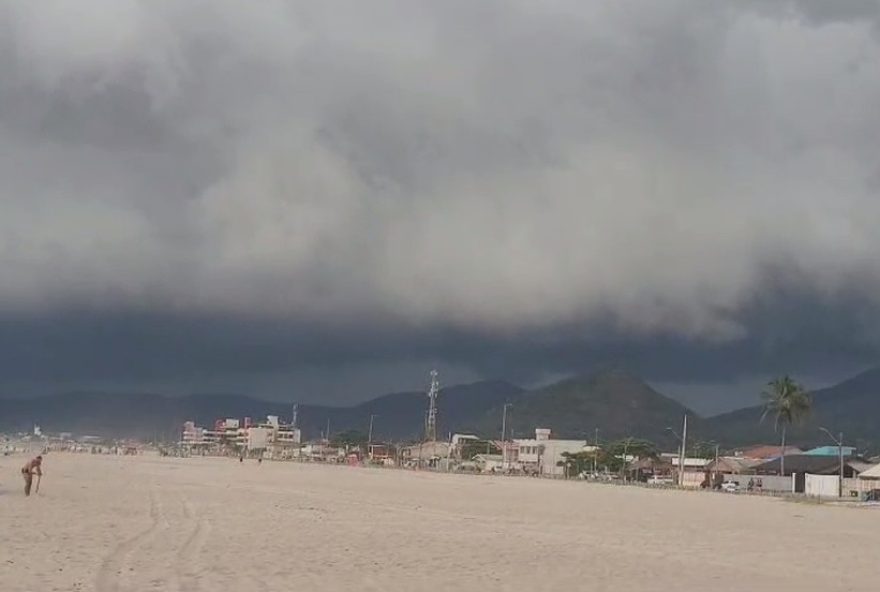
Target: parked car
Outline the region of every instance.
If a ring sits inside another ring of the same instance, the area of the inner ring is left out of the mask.
[[[615,476],[607,473],[593,473],[585,471],[579,474],[578,478],[582,479],[598,481],[611,481],[615,479]]]
[[[652,475],[647,481],[647,485],[658,486],[671,486],[675,483],[671,477],[665,476]]]
[[[739,483],[735,481],[726,481],[721,486],[721,490],[728,493],[735,493],[739,491],[740,487]]]

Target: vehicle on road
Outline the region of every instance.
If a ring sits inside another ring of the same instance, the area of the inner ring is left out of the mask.
[[[721,486],[721,490],[728,493],[735,493],[739,491],[740,487],[738,482],[734,481],[726,481]]]

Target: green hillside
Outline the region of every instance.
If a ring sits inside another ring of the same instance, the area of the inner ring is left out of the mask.
[[[520,437],[533,437],[535,427],[552,428],[554,437],[569,437],[593,440],[596,428],[600,429],[599,436],[601,440],[611,440],[630,436],[649,439],[662,445],[674,445],[675,439],[666,427],[680,431],[683,415],[687,413],[692,426],[702,421],[695,413],[674,400],[659,393],[638,378],[620,370],[605,370],[592,375],[570,378],[533,391],[528,391],[512,399],[508,415],[508,433]],[[475,428],[482,433],[500,435],[503,409],[498,405],[476,423]]]

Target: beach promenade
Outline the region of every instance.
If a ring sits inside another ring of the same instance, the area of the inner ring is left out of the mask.
[[[18,469],[25,457],[0,457],[0,522],[4,538],[0,551],[0,591],[186,592],[236,590],[408,591],[497,591],[590,590],[836,591],[877,589],[876,541],[880,526],[880,510],[844,508],[743,496],[635,488],[523,478],[483,477],[347,467],[210,458],[116,457],[49,453],[40,494],[24,499]]]

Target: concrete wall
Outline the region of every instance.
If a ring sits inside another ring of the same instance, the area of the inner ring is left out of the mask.
[[[449,443],[438,441],[436,442],[426,442],[420,445],[413,445],[408,448],[409,454],[412,459],[428,460],[437,457],[445,459],[449,453]]]
[[[835,498],[839,497],[839,476],[833,475],[814,475],[809,473],[805,475],[805,489],[804,493],[809,496]]]
[[[686,471],[683,474],[683,487],[696,489],[700,487],[702,482],[705,480],[705,472],[701,471]]]
[[[723,477],[725,481],[733,481],[739,483],[740,487],[743,491],[747,491],[750,480],[752,481],[752,491],[758,493],[762,492],[777,493],[789,493],[793,491],[793,478],[790,476],[771,476],[755,475],[733,474],[727,474]]]
[[[876,490],[880,490],[880,480],[872,479],[844,478],[844,497],[849,498],[861,498],[870,491]]]

